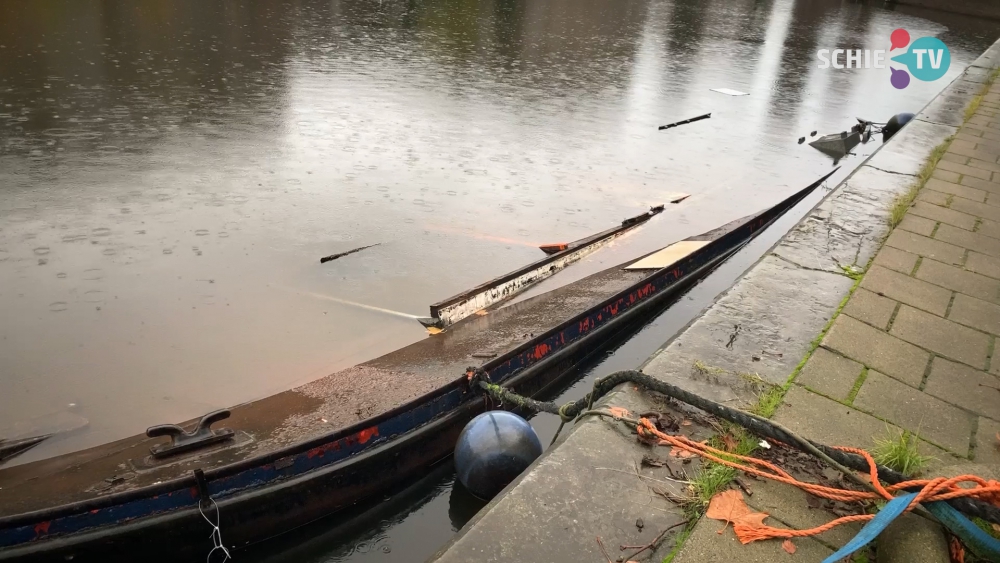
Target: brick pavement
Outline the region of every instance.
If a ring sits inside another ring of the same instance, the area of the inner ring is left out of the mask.
[[[994,359],[995,342],[1000,334],[1000,84],[994,84],[971,119],[961,128],[901,224],[891,233],[859,285],[795,381],[795,389],[774,417],[779,421],[796,418],[793,399],[809,402],[813,416],[823,417],[823,411],[839,412],[848,406],[870,428],[883,431],[871,436],[850,436],[868,442],[853,444],[868,447],[888,431],[905,429],[919,436],[942,465],[968,460],[1000,465],[996,434],[1000,425],[1000,358]],[[827,436],[838,443],[836,427]]]

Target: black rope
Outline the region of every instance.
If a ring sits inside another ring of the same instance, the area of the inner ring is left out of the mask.
[[[545,412],[558,415],[564,422],[572,420],[585,411],[598,399],[607,394],[622,383],[633,383],[696,407],[717,417],[740,425],[757,435],[784,443],[811,454],[810,449],[816,449],[846,467],[867,473],[869,469],[868,462],[861,456],[839,450],[802,438],[767,419],[717,403],[638,371],[630,370],[616,372],[596,381],[592,392],[581,398],[560,407],[553,402],[544,402],[521,396],[501,386],[489,383],[487,374],[479,368],[469,368],[473,374],[469,381],[472,386],[477,386],[496,399],[538,412]],[[946,501],[954,508],[969,515],[1000,524],[1000,508],[972,498],[964,497]],[[877,465],[879,480],[892,484],[900,483],[911,479],[887,467]]]

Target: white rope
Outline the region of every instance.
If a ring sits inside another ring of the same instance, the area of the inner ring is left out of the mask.
[[[198,505],[199,511],[207,523],[213,528],[210,537],[213,542],[213,547],[208,554],[206,558],[206,563],[211,563],[212,556],[217,550],[221,550],[224,557],[221,563],[228,561],[231,557],[227,549],[223,544],[219,525],[221,521],[218,507],[214,499],[208,498],[215,510],[215,523],[205,513],[202,509],[202,503],[199,501]]]

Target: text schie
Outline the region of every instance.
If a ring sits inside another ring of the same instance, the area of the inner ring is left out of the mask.
[[[887,51],[883,50],[819,49],[816,54],[820,62],[819,69],[826,69],[832,67],[836,69],[853,68],[871,68],[884,69]],[[916,68],[920,69],[924,68],[925,59],[930,68],[937,69],[941,67],[944,51],[940,49],[911,49],[910,51],[916,58]]]

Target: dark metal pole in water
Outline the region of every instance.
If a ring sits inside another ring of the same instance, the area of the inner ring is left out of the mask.
[[[380,243],[373,244],[357,248],[341,253],[331,255],[324,257],[320,259],[320,264],[325,263],[329,261],[335,260],[341,257],[358,252],[365,249],[376,246],[382,244]]]
[[[687,124],[705,119],[711,118],[711,113],[703,115],[680,121],[664,125],[658,127],[658,130],[663,130],[667,129],[681,125]]]

